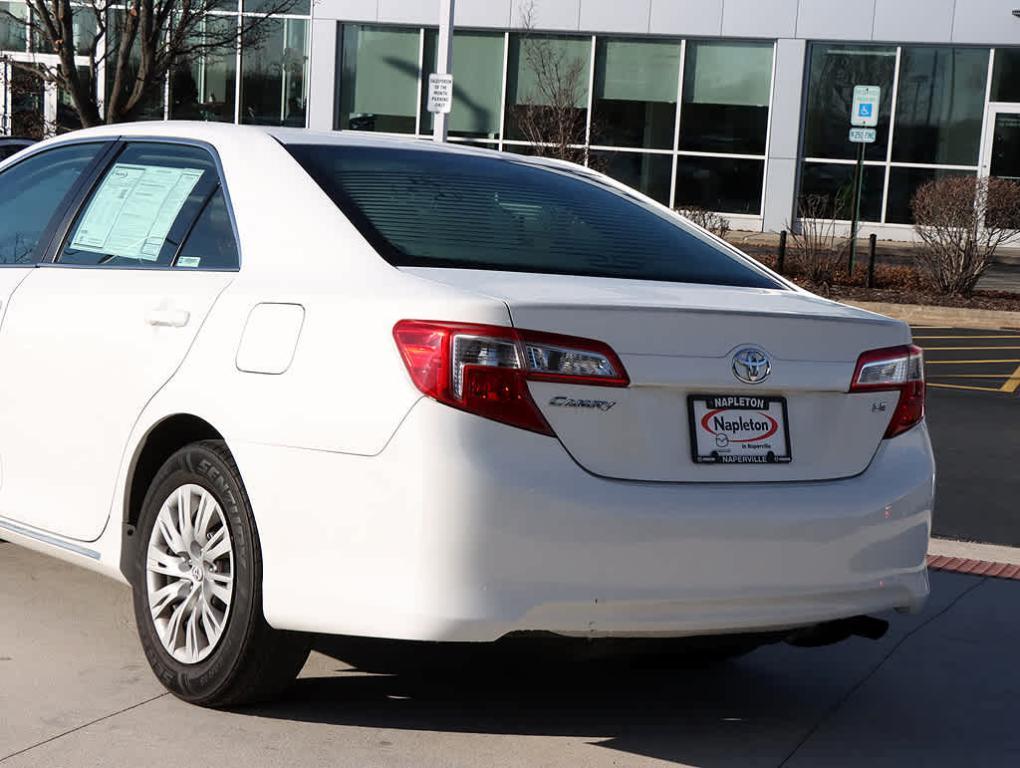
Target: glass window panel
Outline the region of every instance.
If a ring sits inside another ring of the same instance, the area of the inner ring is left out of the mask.
[[[0,174],[0,264],[26,264],[35,262],[35,250],[45,229],[76,181],[103,148],[102,144],[80,144],[49,150],[18,163]]]
[[[337,128],[342,129],[403,133],[413,133],[415,128],[418,93],[420,32],[417,28],[398,28],[355,25],[343,25],[342,32]]]
[[[242,10],[246,13],[256,13],[277,15],[282,14],[310,16],[311,0],[244,0]]]
[[[840,220],[849,220],[852,216],[855,164],[804,163],[802,167],[800,194],[801,199],[811,195],[821,195],[828,199],[827,216]],[[880,222],[882,213],[882,201],[885,177],[885,167],[867,165],[865,168],[861,202],[861,217],[863,221]]]
[[[684,150],[749,154],[764,154],[767,134],[774,45],[758,43],[688,42],[685,68],[680,147]]]
[[[577,175],[501,157],[494,154],[448,154],[419,149],[290,144],[287,149],[378,250],[380,255],[394,265],[452,267],[774,288],[781,287],[758,268],[650,206]]]
[[[811,45],[805,137],[805,154],[809,157],[852,159],[857,157],[857,147],[848,140],[853,92],[855,85],[881,86],[882,92],[876,143],[867,146],[866,159],[883,161],[887,156],[892,92],[896,59],[896,47],[859,46],[817,43]]]
[[[504,35],[500,33],[470,32],[455,32],[453,46],[454,101],[448,120],[448,132],[451,136],[487,139],[498,139],[500,130],[500,113],[502,86]],[[427,109],[428,75],[436,70],[438,33],[435,29],[426,30],[421,113],[421,133],[431,133],[433,126],[433,116]]]
[[[207,51],[202,56],[191,61],[181,62],[173,72],[171,80],[171,118],[176,119],[228,122],[233,122],[235,118],[236,78],[236,45],[232,42]],[[201,41],[213,42],[230,40],[232,34],[236,34],[237,18],[212,16],[206,18],[201,24],[201,29],[196,31],[196,42]]]
[[[599,38],[596,48],[594,110],[591,143],[596,144],[661,149],[672,149],[675,133],[676,107],[681,45],[674,42],[641,42]]]
[[[84,205],[58,259],[62,263],[82,265],[147,267],[168,266],[191,227],[219,182],[213,159],[205,150],[189,146],[152,143],[138,143],[127,146],[91,193]]]
[[[58,133],[64,133],[82,128],[81,119],[74,107],[70,94],[62,88],[57,89],[57,124],[56,128]],[[91,70],[87,67],[77,67],[78,75],[87,87],[91,87]]]
[[[107,100],[108,104],[115,84],[119,45],[120,31],[123,27],[124,11],[120,9],[109,10],[109,31],[106,39],[107,52],[105,83]],[[142,99],[129,118],[135,120],[162,120],[164,116],[164,95],[162,87],[153,87]],[[122,80],[121,104],[125,103],[129,97],[141,62],[140,41],[136,38],[127,63]]]
[[[242,47],[241,66],[242,70],[241,123],[260,125],[278,125],[304,127],[306,123],[308,80],[308,21],[301,19],[277,19],[266,22],[262,30],[263,38],[257,46]]]
[[[6,2],[0,1],[0,51],[25,52],[27,43],[27,5],[20,2]]]
[[[964,172],[940,169],[926,168],[902,168],[892,167],[890,173],[886,219],[888,223],[901,224],[913,224],[913,218],[911,204],[913,197],[922,185],[930,181],[948,176],[975,175]]]
[[[507,112],[507,138],[570,144],[584,143],[586,136],[587,107],[591,45],[590,38],[548,35],[516,35],[511,35],[508,55]]]
[[[726,158],[680,156],[678,160],[676,186],[675,206],[679,208],[697,207],[712,211],[726,213],[760,215],[761,211],[764,161]]]
[[[97,25],[94,10],[89,6],[75,6],[71,6],[73,36],[75,53],[81,56],[90,55],[93,44],[97,35]],[[47,38],[37,30],[34,34],[33,48],[37,51],[43,53],[53,53],[54,51]]]
[[[228,207],[221,187],[210,198],[181,249],[174,266],[185,268],[226,269],[236,269],[239,264],[238,249]]]
[[[669,204],[672,171],[672,155],[638,153],[634,152],[591,152],[591,165],[623,183],[664,204]]]
[[[964,165],[977,165],[983,121],[989,51],[985,49],[933,47],[903,47],[901,55],[901,66],[896,109],[896,128],[893,143],[893,160],[901,162]]]
[[[998,48],[995,52],[995,61],[992,88],[992,101],[1007,102],[1020,102],[1020,49]]]

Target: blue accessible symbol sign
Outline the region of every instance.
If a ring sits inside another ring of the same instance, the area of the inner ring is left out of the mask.
[[[853,93],[853,104],[851,112],[851,125],[855,127],[873,128],[878,125],[879,104],[881,96],[881,88],[877,86],[855,86]]]

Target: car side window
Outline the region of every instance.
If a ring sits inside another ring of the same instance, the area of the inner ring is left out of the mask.
[[[85,202],[66,240],[58,259],[61,264],[119,267],[169,267],[210,197],[220,185],[219,176],[212,156],[201,148],[183,145],[140,142],[127,145],[99,181]]]
[[[237,245],[228,207],[223,190],[219,187],[208,201],[180,251],[175,263],[177,268],[194,268],[228,270],[239,268],[239,258]]]
[[[46,246],[40,241],[50,222],[63,211],[65,201],[77,181],[104,148],[102,143],[69,145],[42,152],[21,161],[0,173],[0,265],[23,265],[36,263],[41,256],[40,250]]]

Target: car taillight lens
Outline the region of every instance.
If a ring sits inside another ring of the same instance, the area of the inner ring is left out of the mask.
[[[851,386],[850,392],[899,391],[898,402],[884,437],[891,438],[903,433],[923,420],[925,409],[925,385],[923,351],[917,346],[910,345],[869,351],[861,355],[858,361]]]
[[[573,384],[624,387],[630,382],[617,355],[606,345],[598,341],[497,326],[404,320],[394,326],[394,338],[413,381],[421,392],[444,404],[504,423],[550,436],[554,433],[532,398],[527,386],[527,380],[553,381]]]

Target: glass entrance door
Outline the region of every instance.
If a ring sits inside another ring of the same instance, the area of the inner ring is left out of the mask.
[[[1007,106],[993,105],[989,110],[982,169],[984,174],[992,177],[1009,179],[1020,182],[1020,105],[1011,105]]]

